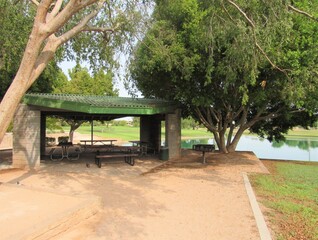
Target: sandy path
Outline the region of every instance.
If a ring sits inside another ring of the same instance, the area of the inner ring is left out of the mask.
[[[179,160],[162,165],[162,162],[150,160],[138,160],[134,167],[121,163],[108,164],[99,169],[94,166],[87,168],[80,164],[74,165],[45,165],[40,171],[30,174],[20,171],[13,173],[8,172],[0,175],[0,181],[13,182],[18,179],[27,186],[38,187],[46,189],[57,188],[63,193],[76,194],[93,194],[102,198],[103,206],[99,214],[59,235],[56,239],[139,239],[143,240],[190,239],[246,240],[250,239],[255,240],[260,239],[256,225],[243,183],[242,172],[262,172],[261,163],[252,153],[239,153],[226,155],[212,154],[207,157],[208,165],[203,165],[198,162],[200,156],[197,152],[187,151],[186,156]]]
[[[186,171],[181,171],[179,176],[167,175],[163,175],[159,178],[155,177],[151,179],[136,179],[136,181],[124,184],[127,186],[126,192],[132,197],[128,200],[126,195],[119,194],[120,189],[115,189],[111,187],[106,187],[106,192],[113,192],[116,197],[108,197],[105,206],[103,218],[104,219],[96,229],[96,233],[89,238],[104,239],[103,236],[107,236],[107,239],[258,239],[258,235],[248,201],[245,195],[245,189],[239,184],[234,181],[224,179],[220,179],[217,173],[211,174],[200,171],[190,172]],[[216,182],[214,178],[218,178],[220,182]],[[143,183],[145,180],[147,184]]]

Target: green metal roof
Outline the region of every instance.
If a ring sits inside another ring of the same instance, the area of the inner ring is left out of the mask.
[[[149,115],[169,113],[173,112],[174,110],[178,108],[177,104],[174,102],[158,99],[133,98],[121,97],[97,96],[74,95],[68,94],[26,94],[23,100],[25,104],[65,111],[76,112],[80,112],[90,114],[109,114],[132,115]]]

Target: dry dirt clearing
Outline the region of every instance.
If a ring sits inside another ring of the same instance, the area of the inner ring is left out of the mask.
[[[183,158],[172,161],[164,162],[145,157],[137,160],[134,167],[126,164],[122,161],[114,163],[105,163],[100,170],[90,161],[90,168],[86,167],[87,160],[82,160],[78,163],[62,162],[55,164],[49,162],[41,164],[43,166],[38,171],[30,172],[18,170],[0,171],[0,182],[11,184],[18,182],[22,186],[39,190],[56,192],[74,197],[83,195],[99,197],[102,203],[97,214],[75,225],[56,232],[56,236],[50,239],[106,239],[112,240],[119,239],[128,240],[132,239],[149,240],[180,240],[190,239],[209,240],[213,239],[222,240],[255,240],[260,239],[258,231],[243,182],[242,172],[265,172],[264,165],[251,153],[245,152],[223,155],[217,153],[207,154],[207,164],[201,165],[201,154],[188,150],[183,152]],[[45,200],[47,207],[53,206],[55,199],[51,197]],[[14,231],[14,226],[7,226],[9,231]],[[30,221],[37,221],[28,215]]]

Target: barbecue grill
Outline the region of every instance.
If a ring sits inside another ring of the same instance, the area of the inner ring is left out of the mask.
[[[206,163],[205,154],[207,152],[213,152],[215,149],[215,145],[213,144],[196,144],[194,145],[193,145],[192,149],[196,151],[201,151],[202,153],[202,160],[203,162],[201,163],[205,164]]]

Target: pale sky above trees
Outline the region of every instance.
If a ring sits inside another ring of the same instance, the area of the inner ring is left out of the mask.
[[[130,96],[124,85],[124,83],[122,79],[117,79],[115,78],[113,83],[114,83],[115,88],[119,89],[119,96],[122,97],[128,97]],[[69,70],[75,67],[76,63],[75,61],[62,61],[59,65],[63,71],[67,76],[69,79],[68,72]],[[81,64],[83,67],[87,67],[89,70],[89,64],[87,63],[83,63]],[[124,77],[123,74],[124,76],[123,69],[122,72],[121,77]]]

